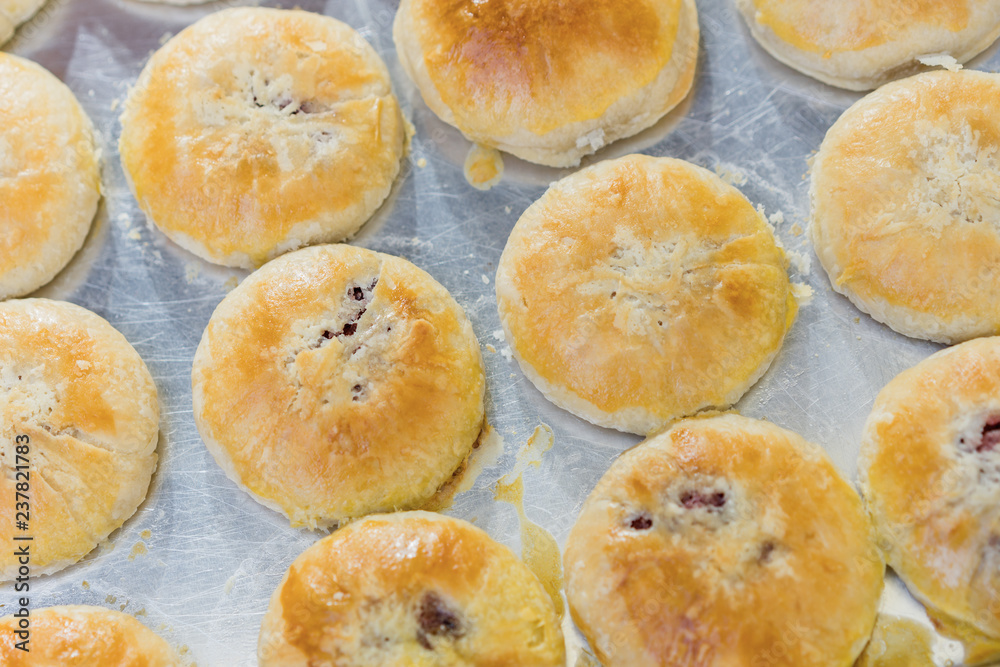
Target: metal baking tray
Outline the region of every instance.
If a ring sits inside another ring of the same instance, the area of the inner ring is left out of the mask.
[[[202,444],[192,419],[190,361],[215,304],[248,272],[213,266],[186,252],[149,227],[126,186],[117,151],[121,102],[149,55],[171,35],[205,15],[241,1],[179,7],[124,0],[50,0],[5,48],[42,64],[73,89],[97,127],[103,156],[104,200],[86,244],[65,271],[35,295],[71,301],[98,312],[125,334],[149,365],[158,386],[162,409],[159,466],[144,504],[110,540],[77,565],[32,583],[32,607],[74,603],[100,605],[133,614],[202,666],[255,666],[257,630],[272,591],[295,556],[324,534],[289,528],[286,518],[261,506],[227,479]],[[736,405],[743,414],[773,421],[821,444],[848,479],[854,480],[861,430],[877,391],[893,376],[934,352],[939,346],[906,338],[871,320],[831,289],[806,241],[808,162],[829,127],[860,95],[831,88],[777,63],[752,41],[730,0],[699,0],[702,46],[694,91],[682,105],[656,126],[631,139],[615,143],[584,163],[637,152],[682,158],[716,171],[764,209],[793,258],[792,279],[814,290],[767,375]],[[462,177],[469,143],[432,115],[400,68],[390,35],[396,0],[300,0],[293,6],[337,17],[360,31],[388,63],[397,94],[416,129],[411,151],[389,198],[352,243],[409,258],[446,286],[468,313],[483,348],[488,383],[488,420],[505,443],[502,455],[478,476],[472,489],[458,495],[447,513],[471,520],[517,552],[521,548],[516,507],[493,499],[496,481],[516,467],[517,454],[540,424],[551,426],[553,447],[524,472],[524,509],[528,518],[549,531],[561,548],[587,494],[617,455],[641,439],[595,427],[549,404],[522,375],[503,340],[495,304],[493,274],[508,233],[525,208],[568,171],[540,167],[506,156],[504,179],[489,192],[474,190]],[[882,610],[927,622],[922,610],[893,576],[889,579]],[[936,664],[961,664],[962,650],[956,643],[937,638]],[[995,45],[968,66],[993,71],[1000,69],[1000,47]],[[568,622],[569,665],[586,664],[579,638]],[[0,615],[12,606],[15,594],[8,584],[0,597]]]

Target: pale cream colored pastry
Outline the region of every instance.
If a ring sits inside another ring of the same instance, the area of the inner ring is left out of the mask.
[[[624,3],[609,0],[402,0],[394,24],[394,37],[400,61],[432,111],[472,141],[508,152],[529,161],[552,166],[571,166],[603,146],[653,125],[686,96],[693,83],[700,34],[694,0],[640,0]]]
[[[1000,0],[836,0],[735,0],[755,39],[778,60],[825,83],[853,90],[869,90],[890,81],[919,71],[925,59],[929,64],[935,60],[964,63],[990,46],[1000,35]]]
[[[257,8],[234,8],[211,14],[178,34],[151,57],[125,103],[119,147],[125,171],[142,210],[169,238],[188,250],[214,263],[251,268],[301,245],[342,240],[355,234],[385,199],[398,172],[406,141],[406,128],[385,67],[377,53],[350,27],[332,18],[307,12]]]
[[[66,265],[83,244],[95,215],[100,197],[100,174],[91,122],[69,89],[53,75],[35,63],[7,53],[0,53],[0,231],[0,299],[27,294],[47,283]]]
[[[970,341],[939,352],[900,374],[880,391],[865,427],[859,461],[861,487],[890,565],[934,616],[949,618],[969,625],[994,639],[994,658],[1000,657],[996,644],[1000,636],[1000,338],[991,337]]]
[[[509,237],[498,266],[496,288],[501,321],[509,344],[525,375],[554,403],[596,424],[642,434],[651,433],[676,418],[705,408],[730,406],[767,370],[798,310],[785,271],[786,260],[763,216],[734,188],[706,170],[681,160],[634,155],[598,164],[558,181],[522,215]]]
[[[491,539],[485,532],[462,520],[423,511],[372,516],[352,523],[313,545],[297,558],[274,593],[262,626],[258,646],[259,667],[561,667],[566,663],[563,638],[552,601],[530,571],[510,550]]]
[[[27,652],[17,649],[17,643],[23,641],[23,636],[19,636],[19,620],[12,615],[0,619],[0,663],[6,667],[180,667],[183,663],[167,642],[130,615],[99,607],[79,605],[30,608],[30,626],[28,632]]]
[[[849,667],[860,654],[872,631],[883,583],[884,563],[873,541],[873,532],[859,497],[821,449],[793,433],[765,422],[729,414],[681,421],[619,457],[587,499],[567,541],[565,557],[567,595],[573,617],[605,667],[685,665],[704,667],[757,667],[764,664],[804,667]]]
[[[26,22],[45,4],[45,0],[0,0],[0,47],[9,40],[18,26]]]
[[[965,70],[926,73],[886,85],[850,107],[829,130],[813,162],[811,190],[811,232],[815,250],[835,289],[877,320],[906,335],[949,343],[1000,333],[1000,163],[1000,115],[992,101],[1000,100],[1000,75]]]
[[[30,536],[30,575],[53,573],[81,559],[133,514],[144,498],[156,464],[159,411],[156,388],[142,359],[121,334],[99,316],[74,304],[40,299],[0,302],[0,496],[9,500],[0,504],[0,580],[10,580],[18,574],[17,536]],[[27,489],[27,501],[15,494]]]
[[[427,502],[466,460],[480,432],[484,416],[484,370],[477,340],[466,316],[444,287],[407,260],[347,245],[325,245],[299,250],[266,264],[226,296],[212,316],[194,358],[192,383],[195,419],[204,442],[227,474],[263,504],[287,515],[294,526],[323,526],[370,513],[416,508]]]

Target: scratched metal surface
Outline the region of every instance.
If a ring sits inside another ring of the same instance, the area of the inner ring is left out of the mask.
[[[72,87],[98,128],[103,149],[105,199],[86,245],[67,269],[36,295],[68,300],[96,310],[124,333],[147,362],[157,382],[162,404],[160,463],[145,503],[108,542],[76,566],[33,583],[32,606],[75,603],[102,605],[135,614],[203,666],[254,666],[257,631],[271,592],[296,555],[323,535],[290,528],[283,517],[262,507],[228,480],[203,447],[191,417],[190,363],[205,324],[230,285],[247,272],[217,268],[185,252],[148,227],[126,187],[116,148],[120,102],[146,59],[165,36],[232,2],[180,8],[120,0],[51,0],[5,49],[40,62]],[[687,101],[670,117],[642,135],[605,149],[596,160],[638,151],[682,158],[729,175],[747,197],[775,217],[778,237],[812,265],[792,269],[793,280],[810,284],[816,295],[802,310],[771,370],[736,407],[746,415],[769,419],[823,445],[846,476],[854,480],[860,432],[876,392],[896,373],[931,354],[937,346],[907,339],[872,321],[831,290],[799,228],[807,227],[807,160],[831,124],[859,95],[832,89],[776,63],[752,41],[728,0],[699,0],[702,46],[696,87]],[[504,181],[486,194],[467,186],[461,170],[468,144],[429,112],[397,63],[391,36],[394,0],[294,0],[286,3],[337,17],[360,30],[388,63],[396,90],[417,130],[411,154],[389,199],[354,243],[409,258],[443,283],[467,311],[482,344],[488,371],[488,415],[507,445],[499,464],[483,472],[473,490],[458,497],[449,513],[474,521],[498,540],[518,549],[518,525],[514,507],[492,501],[491,485],[513,466],[515,452],[539,423],[551,425],[556,443],[539,466],[525,473],[525,512],[563,543],[585,497],[616,455],[640,439],[591,426],[547,403],[503,351],[492,278],[507,235],[521,212],[564,172],[507,159]],[[920,609],[892,579],[884,606],[904,615],[920,616]],[[1000,50],[995,46],[970,64],[971,68],[1000,69]],[[940,657],[960,658],[954,648],[941,643]],[[0,602],[8,606],[14,595],[7,586]]]

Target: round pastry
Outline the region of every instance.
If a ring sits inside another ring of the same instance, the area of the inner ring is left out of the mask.
[[[143,500],[156,465],[159,412],[156,387],[142,359],[122,335],[98,315],[73,304],[42,299],[24,299],[0,303],[0,495],[10,501],[0,504],[0,534],[5,545],[20,545],[19,537],[29,536],[31,576],[53,573],[81,559],[129,518]],[[11,580],[19,573],[18,557],[13,546],[0,552],[0,580]]]
[[[46,1],[44,0],[0,0],[0,46],[7,42],[13,35],[17,27],[30,19]]]
[[[859,497],[820,448],[797,435],[766,422],[727,414],[682,421],[619,457],[590,494],[567,540],[565,558],[567,596],[573,617],[605,667],[639,667],[667,665],[849,667],[860,654],[872,631],[883,583],[884,564],[873,541],[873,532]]]
[[[265,505],[286,514],[294,526],[323,526],[370,513],[416,508],[427,502],[466,460],[481,430],[484,416],[484,371],[479,346],[466,315],[445,289],[421,269],[400,258],[346,245],[329,245],[303,249],[276,259],[252,274],[222,301],[211,318],[195,354],[192,379],[195,420],[206,445],[227,475]]]
[[[229,266],[254,267],[279,254],[309,243],[340,241],[353,235],[386,198],[397,174],[406,142],[406,127],[382,59],[353,29],[335,19],[307,12],[259,8],[233,8],[209,15],[178,34],[152,56],[125,102],[119,146],[126,175],[143,212],[174,242],[207,260]]]
[[[812,210],[811,231],[815,250],[835,289],[877,320],[906,335],[949,343],[1000,332],[1000,161],[1000,117],[986,100],[1000,100],[1000,75],[965,70],[931,72],[886,85],[849,108],[829,130],[813,163],[810,194]]]
[[[462,520],[425,512],[411,512],[374,516],[352,523],[313,545],[296,559],[273,595],[261,629],[258,647],[259,667],[353,667],[413,665],[424,667],[488,667],[511,664],[520,667],[561,667],[566,663],[563,638],[553,603],[532,573],[510,550],[491,539],[485,532]]]
[[[1000,0],[950,0],[946,2],[929,2],[925,0],[849,0],[833,3],[822,0],[735,0],[755,39],[775,58],[791,67],[828,84],[852,90],[868,90],[921,69],[921,60],[949,57],[960,63],[966,62],[990,46],[1000,35]]]
[[[25,630],[14,614],[0,619],[0,663],[6,667],[42,667],[50,665],[64,667],[180,667],[182,663],[167,642],[130,615],[94,606],[72,605],[30,610],[29,627]],[[25,642],[26,651],[16,648],[19,642]]]
[[[554,403],[596,424],[642,434],[651,433],[676,418],[706,408],[732,405],[766,371],[797,311],[785,269],[785,258],[763,216],[735,189],[710,172],[680,160],[634,155],[597,164],[557,182],[521,216],[511,233],[498,265],[496,289],[501,320],[510,347],[527,377]]]
[[[581,158],[618,139],[632,135],[652,125],[685,98],[693,83],[700,34],[694,0],[637,0],[623,5],[613,0],[457,0],[402,0],[394,24],[394,38],[401,63],[433,112],[472,141],[508,152],[531,162],[560,167],[577,165]]]
[[[26,294],[49,282],[70,260],[83,244],[95,215],[100,197],[100,176],[91,122],[68,87],[39,65],[13,55],[0,52],[0,229],[0,299]]]
[[[1000,395],[1000,338],[991,337],[970,341],[937,353],[895,377],[878,395],[865,427],[859,462],[860,483],[888,561],[918,599],[947,617],[967,623],[989,636],[1000,638]]]

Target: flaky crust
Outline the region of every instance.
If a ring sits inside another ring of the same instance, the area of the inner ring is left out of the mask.
[[[0,47],[9,40],[18,26],[28,21],[46,1],[44,0],[0,0]]]
[[[632,135],[654,124],[686,96],[693,83],[699,40],[697,11],[693,0],[640,0],[623,4],[612,0],[496,0],[486,3],[469,0],[402,0],[394,24],[394,37],[400,61],[432,111],[471,140],[540,164],[563,167],[577,165],[581,158],[618,139]]]
[[[633,155],[592,166],[557,182],[523,214],[511,233],[497,268],[496,288],[501,321],[511,348],[526,376],[554,403],[596,424],[642,434],[653,432],[676,418],[709,407],[725,407],[735,402],[768,368],[797,312],[785,269],[785,259],[764,219],[739,192],[706,170],[679,160]]]
[[[300,250],[275,260],[255,272],[221,302],[209,322],[194,359],[192,380],[195,420],[206,445],[227,474],[267,506],[285,513],[294,525],[315,527],[375,512],[420,507],[447,481],[470,453],[481,429],[484,413],[484,372],[477,340],[464,313],[445,288],[407,260],[346,245],[326,245]]]
[[[35,63],[6,53],[0,53],[0,228],[0,299],[26,294],[49,282],[70,260],[84,242],[96,212],[100,196],[100,175],[91,122],[69,89],[53,75]]]
[[[922,68],[919,58],[946,55],[963,64],[991,45],[1000,35],[1000,0],[951,0],[944,2],[921,0],[841,0],[835,4],[824,0],[735,0],[755,39],[778,60],[825,83],[852,90],[871,90],[888,81],[913,74]]]
[[[309,12],[237,7],[209,15],[177,35],[153,55],[125,102],[119,146],[125,171],[142,210],[172,240],[201,257],[220,264],[252,268],[283,252],[308,244],[342,240],[353,235],[385,199],[398,172],[406,140],[405,126],[382,59],[353,29],[334,19]]]
[[[24,652],[14,647],[22,639],[17,636],[18,620],[13,615],[0,619],[0,664],[9,667],[179,667],[183,664],[167,642],[130,615],[98,607],[79,605],[72,605],[30,610],[30,652]]]
[[[810,194],[812,210],[811,232],[817,255],[829,275],[834,288],[879,321],[908,336],[950,343],[1000,332],[1000,199],[1000,115],[992,101],[1000,100],[1000,75],[965,70],[926,73],[884,86],[849,108],[827,133],[813,164]]]
[[[563,638],[551,599],[525,565],[505,547],[492,540],[485,532],[462,520],[425,512],[411,512],[369,517],[346,526],[313,545],[296,559],[271,598],[257,647],[260,667],[561,667],[565,662]]]
[[[859,462],[860,484],[889,563],[919,600],[947,616],[972,625],[985,634],[1000,639],[1000,449],[994,448],[991,425],[1000,421],[1000,339],[993,337],[970,341],[935,354],[893,379],[878,395],[865,427]]]
[[[606,667],[794,665],[798,667],[849,667],[860,653],[872,630],[883,582],[884,564],[872,540],[872,531],[860,499],[821,450],[793,433],[764,422],[731,414],[683,421],[622,455],[611,467],[588,498],[568,538],[565,556],[567,594],[573,617]]]
[[[0,303],[0,495],[10,500],[0,504],[0,580],[11,580],[18,572],[13,536],[31,535],[31,576],[52,573],[82,558],[132,515],[144,498],[156,464],[159,410],[155,385],[143,361],[120,333],[98,315],[73,304],[42,299],[24,299]],[[28,438],[28,530],[16,529],[18,519],[15,494],[26,475],[17,475],[16,445]]]

